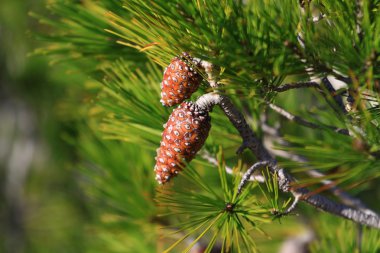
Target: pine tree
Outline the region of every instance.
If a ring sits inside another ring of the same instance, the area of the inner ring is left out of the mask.
[[[379,209],[378,182],[380,163],[380,0],[303,1],[287,0],[233,0],[149,1],[137,0],[69,1],[59,0],[47,5],[53,16],[46,17],[31,13],[50,30],[37,36],[47,41],[47,46],[36,50],[38,54],[48,54],[56,62],[68,62],[72,68],[81,71],[99,84],[84,120],[91,122],[82,129],[77,147],[81,160],[80,169],[86,179],[81,183],[90,200],[100,221],[92,227],[92,235],[101,242],[106,252],[275,252],[282,245],[284,252],[337,252],[376,252],[380,250],[379,239],[380,217],[374,210]],[[162,125],[170,119],[178,120],[177,105],[165,108],[160,101],[163,92],[177,91],[184,83],[172,79],[181,76],[185,66],[203,78],[199,88],[187,96],[193,106],[210,116],[211,131],[199,133],[204,143],[189,144],[189,151],[184,137],[175,139],[177,134],[164,129]],[[184,62],[179,69],[163,73],[176,56]],[[155,156],[159,165],[159,185],[155,180]],[[175,168],[169,177],[164,173],[172,162]],[[168,78],[169,72],[171,82],[161,90],[160,84]],[[156,153],[161,141],[167,147]],[[295,248],[285,251],[286,246]]]

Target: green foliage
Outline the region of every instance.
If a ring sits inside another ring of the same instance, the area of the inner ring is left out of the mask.
[[[209,1],[205,2],[197,1],[158,1],[151,3],[135,0],[126,2],[124,8],[133,14],[133,23],[117,15],[111,15],[113,27],[110,32],[120,37],[122,44],[136,48],[144,52],[162,66],[166,65],[170,58],[184,51],[188,51],[193,55],[211,61],[226,70],[221,77],[221,83],[237,86],[241,89],[245,87],[254,88],[261,85],[260,80],[265,79],[265,85],[269,85],[268,81],[273,80],[285,70],[287,74],[300,72],[304,65],[294,57],[292,52],[286,50],[282,45],[286,38],[296,41],[296,33],[288,34],[283,31],[295,31],[298,21],[297,12],[289,12],[288,9],[297,9],[296,1],[289,1],[279,5],[273,1],[269,7],[264,1],[259,1],[245,5],[238,1]],[[278,20],[278,17],[284,17],[285,21]],[[269,22],[262,22],[265,18]]]
[[[119,6],[118,1],[95,1],[97,2],[85,1],[82,5],[72,1],[58,0],[47,4],[47,9],[54,15],[58,15],[59,19],[39,15],[33,12],[29,14],[38,19],[41,24],[47,25],[50,29],[48,33],[39,33],[37,36],[40,40],[48,42],[49,46],[37,49],[34,54],[45,54],[54,55],[54,62],[70,61],[76,63],[83,70],[90,72],[98,71],[103,67],[119,58],[122,55],[126,55],[128,60],[132,61],[137,64],[145,62],[145,57],[133,49],[118,45],[115,37],[105,31],[110,25],[105,14],[109,8],[118,12]],[[122,14],[128,16],[128,13],[124,12]]]
[[[372,57],[373,50],[378,50],[380,45],[378,40],[380,20],[378,13],[378,8],[373,8],[379,4],[374,1],[363,1],[363,5],[362,12],[363,16],[361,21],[362,33],[360,34],[356,33],[356,25],[359,22],[356,18],[356,6],[354,1],[319,1],[322,3],[317,7],[308,11],[318,11],[329,17],[316,25],[308,24],[304,24],[308,29],[305,33],[305,51],[310,57],[317,56],[319,61],[323,63],[327,69],[332,68],[349,76],[356,75],[359,79],[362,76],[370,75],[378,78],[379,72],[374,69],[364,75],[365,70],[364,67]],[[345,36],[349,37],[346,39],[340,39]],[[378,60],[374,59],[377,65]]]
[[[323,136],[322,140],[304,139],[298,138],[294,136],[290,136],[286,139],[295,147],[287,147],[282,149],[297,153],[308,158],[308,162],[304,164],[297,162],[284,162],[284,166],[293,168],[297,171],[303,171],[308,169],[311,167],[326,171],[340,168],[328,177],[335,179],[337,184],[342,184],[349,188],[355,187],[368,181],[376,177],[380,176],[379,172],[380,164],[379,160],[364,150],[359,150],[352,138],[348,136],[341,135],[337,135],[334,132],[326,131],[321,135]],[[362,179],[358,182],[358,175]],[[316,182],[319,180],[312,179]],[[338,157],[336,154],[338,152]]]
[[[180,179],[172,185],[159,189],[159,194],[157,198],[158,205],[168,208],[168,212],[164,212],[161,216],[170,218],[175,217],[181,221],[176,223],[179,228],[175,233],[184,233],[177,241],[164,252],[169,252],[190,237],[194,235],[194,239],[180,252],[188,252],[202,239],[208,242],[205,252],[211,252],[212,249],[219,248],[223,252],[257,252],[256,246],[252,237],[255,231],[261,233],[260,225],[271,221],[270,217],[272,216],[270,212],[269,203],[263,204],[260,199],[256,194],[252,194],[258,186],[257,183],[249,184],[240,194],[236,194],[241,177],[238,175],[239,167],[235,168],[236,177],[232,178],[226,174],[225,165],[223,159],[223,154],[220,152],[218,156],[219,164],[217,174],[215,169],[205,175],[201,175],[191,167],[185,169],[182,174]],[[211,178],[219,178],[220,182],[210,184]]]
[[[378,253],[380,249],[380,240],[379,242],[380,235],[378,230],[362,227],[343,220],[338,220],[331,216],[321,215],[321,223],[316,224],[318,228],[317,240],[312,243],[310,248],[312,253],[323,252],[339,253],[352,252]]]
[[[87,178],[84,183],[85,188],[89,186],[87,192],[88,196],[92,197],[109,212],[123,217],[132,223],[137,222],[141,219],[148,219],[153,216],[155,209],[152,200],[154,193],[154,183],[150,175],[151,170],[149,167],[150,163],[148,159],[140,160],[129,160],[125,153],[127,150],[130,155],[141,153],[134,145],[126,145],[116,142],[105,142],[95,138],[89,138],[85,136],[79,139],[80,143],[79,146],[82,150],[81,154],[85,160],[81,166],[83,171]],[[149,157],[149,153],[144,155]]]
[[[239,172],[253,164],[257,159],[246,153],[238,158],[235,152],[241,142],[240,136],[220,110],[212,112],[212,130],[204,148],[214,157],[222,145],[224,152],[218,156],[218,170],[198,157],[169,185],[159,188],[156,197],[153,171],[155,150],[159,146],[160,134],[171,110],[160,105],[159,99],[162,70],[173,57],[185,51],[220,67],[220,92],[227,94],[245,115],[252,127],[260,133],[260,118],[265,112],[271,125],[279,123],[291,146],[280,146],[279,149],[307,157],[307,164],[284,161],[280,164],[302,176],[300,183],[317,184],[328,178],[348,189],[380,177],[378,155],[380,139],[379,123],[380,31],[379,1],[363,1],[362,18],[358,21],[355,1],[314,1],[301,9],[298,1],[263,0],[241,1],[232,0],[150,1],[133,0],[119,1],[59,1],[47,5],[54,17],[33,15],[49,28],[49,32],[38,36],[49,43],[47,47],[35,51],[40,54],[49,54],[54,62],[68,60],[71,66],[89,74],[96,83],[96,88],[90,91],[96,94],[87,116],[93,131],[85,134],[86,127],[79,127],[80,136],[77,143],[86,196],[90,196],[99,224],[93,224],[92,228],[107,250],[113,252],[153,252],[159,250],[181,250],[188,252],[197,244],[206,245],[206,253],[220,246],[223,252],[253,252],[261,248],[255,237],[259,234],[269,240],[261,228],[271,225],[271,231],[274,235],[281,225],[274,225],[275,212],[285,211],[290,199],[279,194],[277,178],[266,171],[266,184],[249,183],[241,195],[237,195],[237,187],[241,178]],[[286,82],[305,81],[327,75],[352,79],[339,95],[352,95],[355,101],[349,114],[335,113],[336,105],[331,107],[335,94],[320,95],[320,91],[311,89],[279,95],[272,89]],[[326,129],[307,129],[292,122],[285,122],[273,112],[266,112],[265,101],[273,102],[313,122],[350,129],[352,136],[344,136]],[[326,251],[334,243],[332,234],[320,233],[322,240],[312,246],[314,250]],[[312,167],[328,173],[327,177],[316,179],[306,179],[303,172]],[[377,247],[371,231],[364,231],[372,234],[363,243],[363,248]],[[203,85],[193,98],[211,90],[205,77]],[[238,164],[240,160],[245,161],[235,168],[232,176],[225,173],[226,166]],[[332,225],[322,218],[326,227],[316,227],[316,231],[325,231]],[[342,233],[347,227],[336,225],[337,234]],[[312,22],[316,14],[325,15],[317,22]],[[355,246],[349,245],[340,252],[350,252]],[[357,34],[356,27],[359,22],[363,31]],[[364,187],[355,189],[360,192]]]
[[[285,212],[287,207],[291,200],[290,198],[286,201],[282,201],[282,204],[280,205],[281,200],[279,192],[278,183],[278,178],[276,174],[271,174],[268,168],[262,174],[266,180],[265,183],[266,188],[261,187],[260,184],[258,186],[260,189],[263,196],[268,203],[270,203],[271,211],[271,213],[275,216],[272,218],[276,219],[277,218],[281,218],[281,213]]]
[[[96,136],[96,132],[91,134],[84,134],[79,138],[77,146],[79,147],[82,161],[79,166],[84,178],[82,185],[87,197],[91,198],[92,205],[96,210],[95,214],[100,221],[88,228],[94,231],[94,235],[99,241],[98,249],[102,249],[108,252],[154,252],[157,237],[156,233],[151,233],[158,227],[154,222],[156,210],[153,200],[155,193],[155,184],[154,179],[151,175],[151,163],[149,157],[152,155],[148,152],[142,153],[137,145],[121,143],[117,141],[106,141]],[[146,156],[146,159],[130,159],[137,156],[140,157]],[[128,156],[124,155],[127,151]]]
[[[103,107],[106,114],[102,128],[109,138],[115,138],[134,143],[139,143],[147,148],[152,148],[159,140],[165,118],[164,116],[169,114],[168,110],[161,106],[160,102],[156,99],[160,94],[159,84],[162,73],[155,64],[149,63],[145,66],[144,71],[148,71],[148,74],[144,73],[142,69],[135,69],[124,61],[120,60],[105,70],[106,78],[104,81],[105,87],[103,92],[99,97],[99,104]]]

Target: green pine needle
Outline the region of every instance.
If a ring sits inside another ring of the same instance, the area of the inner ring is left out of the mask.
[[[219,152],[218,158],[219,159],[218,174],[214,175],[220,179],[218,188],[210,188],[207,178],[203,177],[191,167],[185,168],[173,184],[158,189],[157,201],[160,207],[164,207],[168,209],[162,217],[171,218],[175,217],[182,221],[175,225],[177,231],[186,233],[170,247],[164,252],[168,252],[177,247],[188,238],[194,236],[191,243],[185,247],[184,252],[188,252],[198,241],[205,237],[210,239],[207,247],[210,251],[219,241],[225,250],[237,250],[237,252],[256,252],[255,242],[252,238],[252,229],[261,233],[259,228],[261,223],[271,222],[269,209],[259,204],[258,197],[252,194],[252,190],[256,188],[257,184],[253,183],[248,185],[239,196],[237,193],[237,187],[241,177],[237,176],[233,180],[226,174],[223,159],[223,153]],[[166,188],[170,186],[170,190]]]

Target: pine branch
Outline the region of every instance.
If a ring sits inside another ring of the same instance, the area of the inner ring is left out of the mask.
[[[326,96],[325,98],[328,104],[339,114],[342,112],[346,114],[348,113],[344,104],[341,96],[336,94],[336,91],[327,77],[323,77],[325,78],[322,78],[322,84],[324,88],[325,89],[326,89],[332,97],[339,109],[338,111],[336,107],[337,106],[331,105],[329,102],[329,100]]]
[[[354,197],[340,188],[332,181],[327,179],[324,179],[320,181],[323,185],[328,186],[328,190],[337,197],[338,197],[341,202],[347,205],[363,211],[367,213],[375,213],[367,207],[361,200]],[[272,155],[278,156],[296,162],[303,164],[307,164],[309,162],[306,158],[299,155],[290,153],[283,150],[272,149],[267,145],[265,145],[269,150]],[[291,145],[280,136],[278,129],[269,126],[264,122],[262,122],[262,128],[265,133],[275,139],[279,143],[284,146],[288,146]],[[311,167],[307,166],[309,168],[305,172],[310,176],[316,178],[322,178],[326,175]]]
[[[298,188],[293,188],[292,185],[296,182],[283,168],[279,168],[273,167],[272,171],[277,173],[279,178],[279,183],[280,189],[284,192],[290,192],[296,196],[298,195],[301,200],[317,208],[335,215],[348,219],[352,220],[360,224],[369,226],[377,228],[380,228],[380,218],[378,214],[372,213],[368,213],[361,210],[358,210],[342,204],[337,203],[319,194],[315,194],[307,189],[302,187]]]
[[[282,116],[290,121],[293,121],[301,125],[314,129],[330,129],[340,134],[346,135],[350,135],[347,129],[335,128],[337,127],[326,125],[321,125],[307,121],[301,117],[292,114],[280,107],[271,103],[267,102],[267,105],[273,110]]]
[[[294,83],[284,84],[280,86],[275,88],[274,91],[278,92],[282,92],[287,91],[292,89],[305,88],[309,88],[311,87],[316,88],[320,88],[320,85],[316,82],[300,82],[298,83]]]
[[[322,95],[325,99],[328,104],[339,114],[342,112],[346,114],[347,114],[346,106],[345,106],[343,102],[342,97],[336,94],[336,91],[327,77],[323,77],[325,78],[322,78],[322,85],[316,82],[311,81],[309,82],[291,83],[282,85],[274,89],[274,91],[279,92],[284,92],[292,89],[305,88],[316,88]],[[324,89],[328,91],[328,92],[333,98],[335,102],[338,106],[340,110],[341,111],[338,111],[335,105],[331,104],[331,103],[327,95],[324,91]]]
[[[310,75],[314,73],[323,73],[326,75],[332,75],[337,79],[347,83],[352,82],[351,79],[344,76],[340,73],[338,71],[322,62],[318,59],[311,58],[304,52],[305,48],[303,40],[301,35],[298,36],[300,45],[295,44],[288,40],[284,41],[283,45],[291,50],[294,55],[295,55],[309,66],[309,69],[306,69],[306,72]]]
[[[229,98],[225,96],[215,93],[209,93],[200,97],[196,102],[199,107],[205,110],[211,111],[213,107],[218,104],[230,121],[239,132],[243,140],[243,144],[237,151],[237,153],[241,153],[246,148],[251,149],[255,154],[259,160],[269,160],[266,158],[271,157],[267,150],[260,148],[262,145],[251,128],[248,125],[244,117],[238,109],[234,106]]]
[[[219,164],[216,158],[211,155],[208,151],[203,150],[199,152],[199,154],[203,159],[216,166],[220,165]],[[261,183],[265,182],[265,177],[264,177],[261,175],[252,175],[252,174],[248,177],[247,181],[255,181]],[[233,169],[228,166],[225,166],[225,170],[227,174],[233,175],[237,174],[233,171]]]
[[[346,205],[337,203],[321,195],[315,194],[309,190],[303,187],[295,188],[296,180],[282,168],[277,165],[277,161],[271,156],[269,152],[262,144],[253,131],[248,125],[240,111],[234,106],[229,98],[215,93],[209,93],[200,97],[196,102],[199,107],[210,111],[214,105],[219,105],[231,122],[239,132],[244,142],[237,152],[241,152],[246,148],[250,149],[255,156],[261,161],[266,161],[272,173],[277,173],[279,180],[279,188],[284,192],[290,192],[297,198],[317,208],[344,218],[349,219],[361,224],[377,228],[380,228],[380,217],[376,214],[369,214],[360,210],[357,210]]]
[[[266,161],[261,161],[263,162],[258,162],[251,166],[246,172],[243,176],[241,181],[238,187],[238,191],[237,194],[239,195],[242,191],[243,189],[250,179],[252,175],[255,171],[268,165],[268,162]]]

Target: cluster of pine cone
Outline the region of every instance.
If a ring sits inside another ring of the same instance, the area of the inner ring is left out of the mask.
[[[199,67],[199,63],[196,62],[186,53],[179,57],[175,57],[164,71],[163,80],[161,84],[161,103],[165,106],[170,106],[179,105],[171,114],[168,121],[164,126],[160,146],[157,150],[156,163],[154,169],[156,173],[156,180],[161,184],[168,182],[172,177],[177,175],[182,170],[186,164],[192,160],[203,145],[207,137],[211,127],[210,118],[208,111],[203,110],[197,106],[197,104],[190,101],[182,102],[191,96],[198,88],[203,78],[193,67]]]

